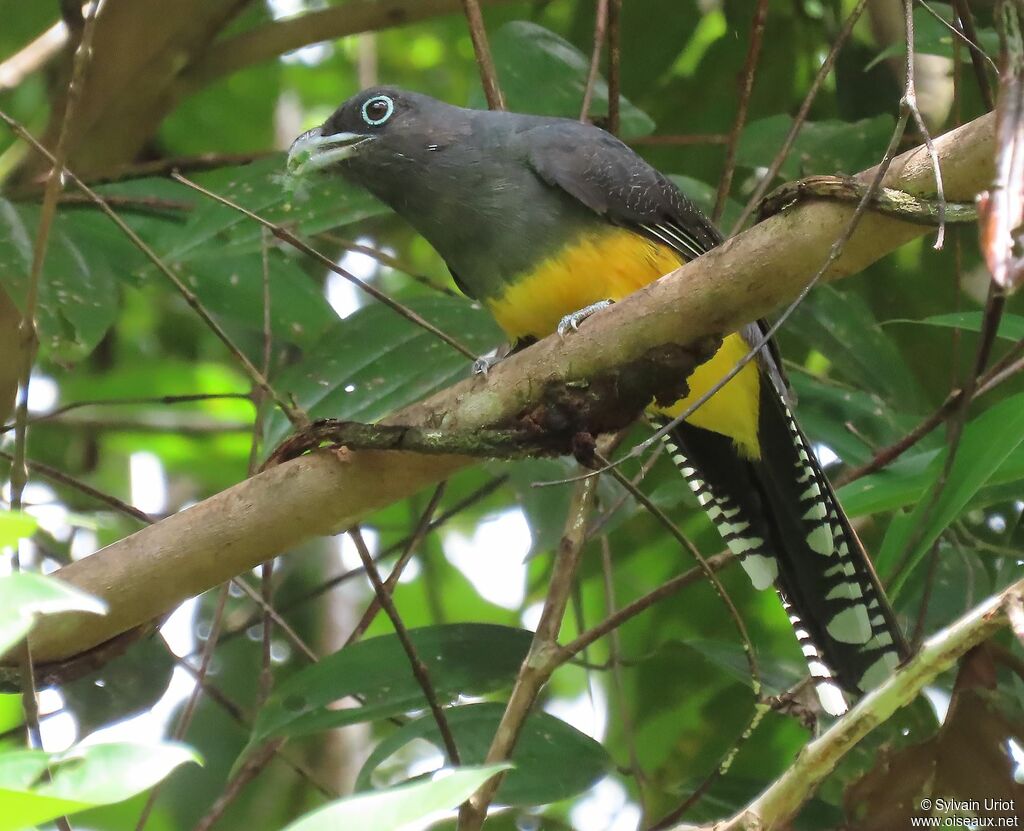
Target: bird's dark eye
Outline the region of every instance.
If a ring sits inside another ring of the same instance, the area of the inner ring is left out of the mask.
[[[364,121],[370,126],[379,126],[385,123],[392,115],[394,111],[394,103],[392,99],[385,95],[378,95],[367,100],[362,106],[361,112]]]

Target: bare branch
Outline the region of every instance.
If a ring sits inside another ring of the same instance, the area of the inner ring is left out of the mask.
[[[481,10],[479,0],[462,0],[462,4],[466,18],[486,100],[490,109],[495,110],[506,110],[505,100],[500,88],[495,67],[491,53]]]

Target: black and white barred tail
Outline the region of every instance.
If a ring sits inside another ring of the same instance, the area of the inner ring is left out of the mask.
[[[774,383],[762,375],[758,418],[760,459],[745,459],[728,437],[684,423],[664,437],[671,456],[729,548],[736,555],[756,588],[764,589],[774,585],[791,621],[825,712],[838,716],[848,709],[844,693],[856,696],[874,687],[890,674],[906,653],[905,642],[870,563],[837,500],[806,439]]]

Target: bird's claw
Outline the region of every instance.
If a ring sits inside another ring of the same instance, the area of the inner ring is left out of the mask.
[[[496,354],[482,356],[473,361],[472,370],[472,376],[482,376],[486,378],[492,368],[503,359]]]
[[[561,337],[563,337],[572,331],[577,331],[581,323],[594,314],[612,305],[614,301],[607,299],[589,305],[563,317],[557,327],[557,334]]]

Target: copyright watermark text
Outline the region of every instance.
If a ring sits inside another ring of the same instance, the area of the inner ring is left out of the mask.
[[[965,800],[950,798],[926,798],[919,802],[920,816],[911,817],[911,828],[964,828],[973,829],[996,828],[1021,828],[1019,812],[1014,800],[1002,799]]]

